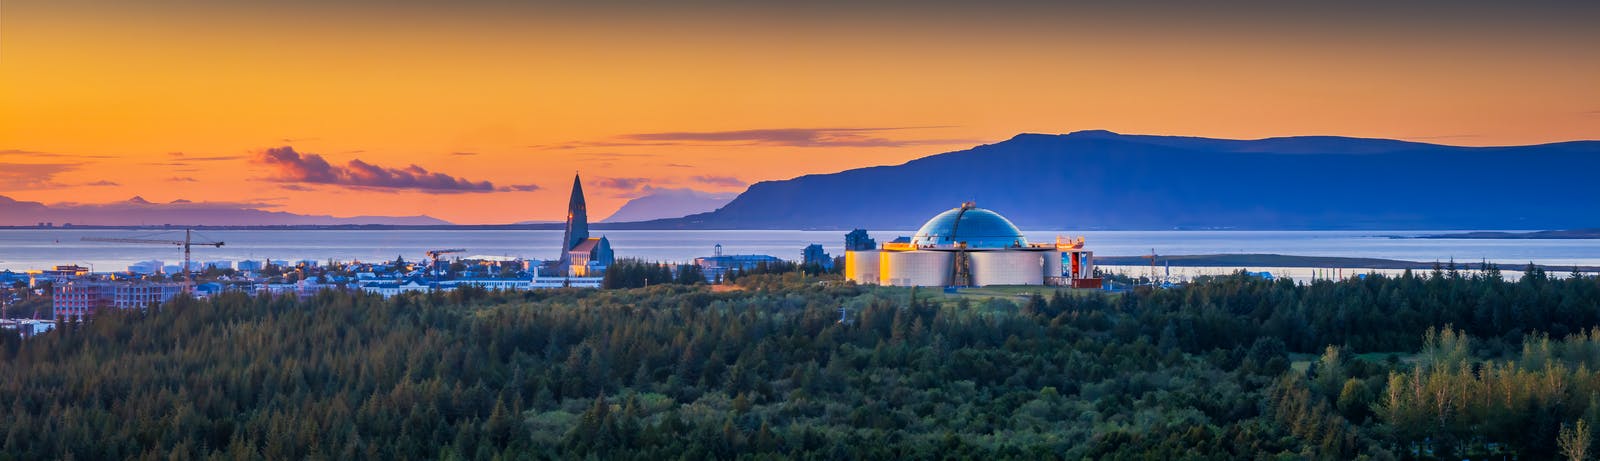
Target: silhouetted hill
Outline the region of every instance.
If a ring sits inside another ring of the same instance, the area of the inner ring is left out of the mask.
[[[718,211],[649,223],[659,228],[914,228],[933,215],[969,199],[1005,215],[1023,229],[1159,229],[1182,228],[1291,229],[1540,229],[1600,226],[1600,205],[1593,182],[1600,165],[1600,141],[1583,141],[1515,147],[1459,147],[1391,140],[1319,136],[1242,140],[1126,135],[1102,131],[1086,131],[1063,135],[1022,134],[1003,142],[927,157],[901,164],[757,183]]]
[[[1430,235],[1415,237],[1426,239],[1549,239],[1553,240],[1562,239],[1600,239],[1600,229],[1570,229],[1568,230],[1554,230],[1530,232],[1505,232],[1485,231]]]
[[[610,216],[600,221],[604,223],[614,223],[633,222],[667,218],[677,218],[696,213],[701,213],[714,210],[732,200],[734,193],[712,193],[683,188],[654,188],[646,195],[631,199]]]

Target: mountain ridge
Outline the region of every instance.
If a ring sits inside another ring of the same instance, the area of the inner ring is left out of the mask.
[[[1058,135],[1023,133],[1001,142],[919,158],[897,165],[877,166],[756,183],[722,208],[705,213],[644,223],[658,228],[763,229],[825,229],[914,227],[934,214],[969,200],[1006,215],[1023,228],[1128,229],[1470,229],[1477,228],[1538,229],[1600,226],[1600,206],[1585,198],[1586,171],[1600,170],[1600,141],[1573,141],[1524,146],[1464,147],[1396,140],[1326,136],[1280,137],[1248,140],[1132,135],[1093,130]],[[1518,198],[1499,191],[1520,181],[1540,194]]]
[[[621,223],[647,221],[658,219],[676,218],[692,214],[712,211],[724,205],[734,198],[734,194],[713,193],[684,188],[650,188],[645,195],[632,198],[609,216],[599,221],[599,223]]]

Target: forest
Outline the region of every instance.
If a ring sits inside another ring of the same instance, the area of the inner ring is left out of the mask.
[[[710,290],[702,283],[666,283],[637,288],[505,292],[471,289],[390,298],[329,290],[307,299],[226,294],[203,300],[183,298],[143,311],[107,311],[33,339],[0,337],[0,459],[1118,459],[1586,459],[1600,406],[1600,279],[1578,275],[1551,278],[1536,270],[1512,283],[1495,273],[1446,270],[1304,284],[1237,275],[1206,278],[1180,288],[1112,293],[1048,288],[1016,296],[975,297],[932,290],[858,286],[791,270],[742,273],[731,290]],[[693,282],[641,266],[606,283],[632,287],[632,278]]]

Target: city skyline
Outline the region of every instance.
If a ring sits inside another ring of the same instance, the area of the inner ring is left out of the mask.
[[[947,3],[810,4],[718,3],[575,5],[472,1],[447,5],[424,2],[139,2],[72,1],[0,3],[0,195],[25,202],[97,204],[126,200],[219,202],[301,214],[414,216],[424,214],[462,224],[561,220],[565,178],[580,169],[590,185],[589,207],[596,217],[608,215],[629,199],[663,187],[733,194],[756,182],[884,164],[1001,141],[1021,132],[1060,133],[1089,129],[1247,139],[1299,135],[1341,135],[1477,146],[1531,144],[1595,138],[1600,129],[1600,33],[1593,29],[1600,6],[1583,2],[1290,5],[1262,2],[1199,5],[1159,2],[1098,5],[1010,2],[982,6]]]

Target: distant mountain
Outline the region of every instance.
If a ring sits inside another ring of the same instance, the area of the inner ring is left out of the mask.
[[[1600,200],[1596,200],[1595,172],[1600,170],[1600,141],[1582,141],[1515,147],[1460,147],[1392,140],[1318,136],[1239,140],[1118,134],[1106,131],[1086,131],[1063,135],[1022,134],[1003,142],[921,158],[901,165],[874,167],[758,183],[717,211],[643,224],[659,228],[777,228],[781,229],[914,228],[935,214],[969,200],[1003,214],[1024,229],[1540,229],[1600,227]]]
[[[1432,239],[1550,239],[1554,240],[1563,239],[1600,239],[1600,228],[1588,229],[1553,230],[1530,232],[1507,232],[1485,231],[1458,233],[1427,235],[1413,238]]]
[[[612,223],[646,221],[667,218],[676,218],[715,210],[731,201],[737,195],[729,193],[723,194],[705,192],[688,189],[660,188],[651,190],[647,195],[631,199],[610,216],[599,222]]]
[[[65,204],[47,205],[37,202],[19,201],[0,195],[0,226],[28,226],[42,223],[107,226],[142,225],[250,226],[269,225],[340,225],[363,224],[398,225],[449,225],[449,222],[426,216],[393,217],[377,216],[337,217],[322,215],[303,215],[285,212],[263,210],[254,204],[177,201],[166,203],[149,202],[141,197],[134,197],[126,201],[101,204]]]

